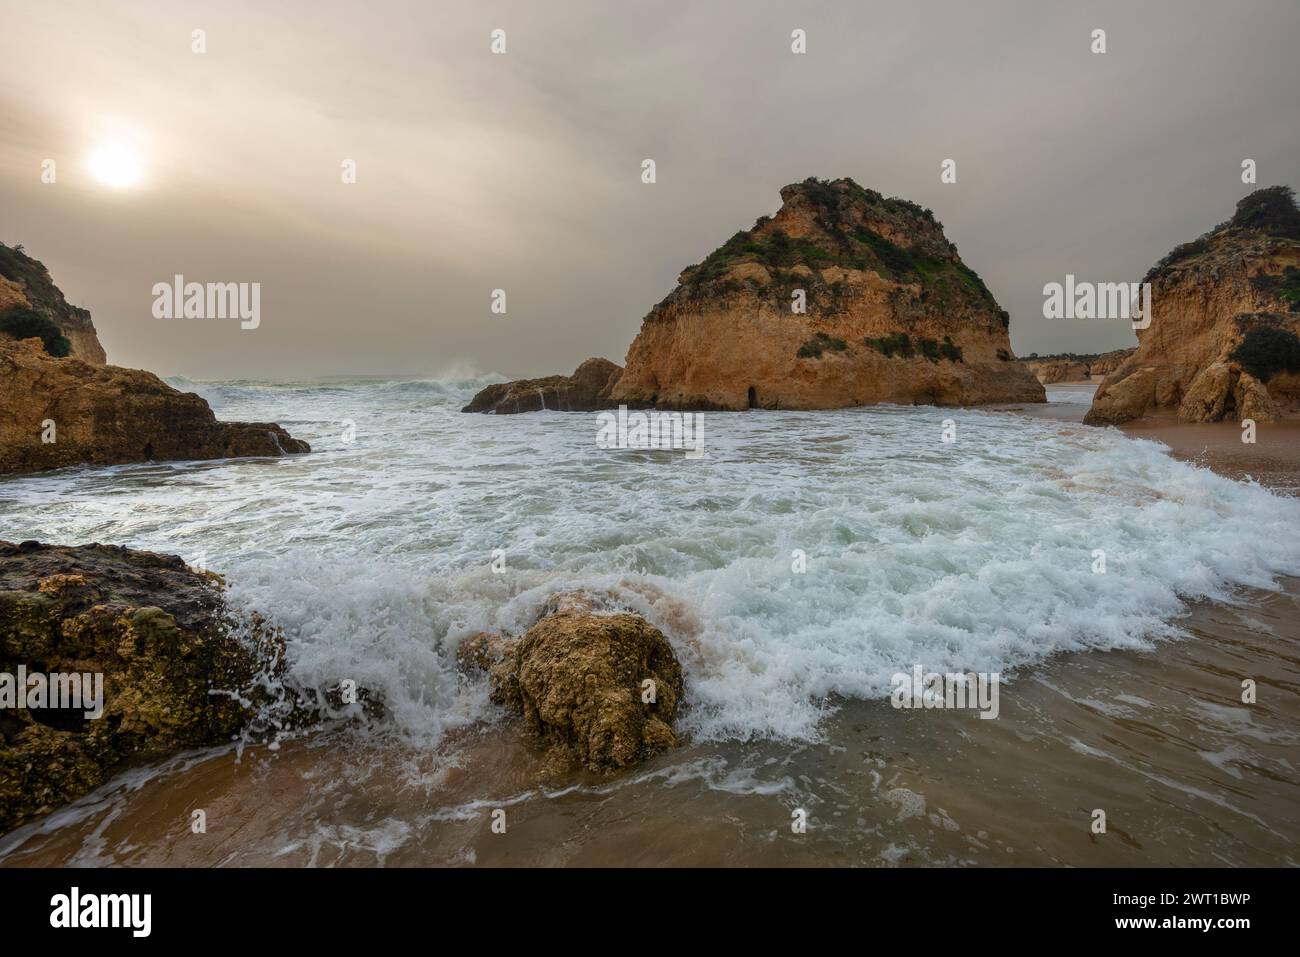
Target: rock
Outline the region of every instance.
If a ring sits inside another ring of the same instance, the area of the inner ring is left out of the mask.
[[[1223,418],[1226,405],[1231,400],[1236,371],[1225,362],[1214,362],[1200,371],[1190,384],[1179,408],[1179,419],[1188,422],[1217,422]]]
[[[1124,349],[1116,350],[1099,355],[1089,362],[1089,378],[1103,377],[1109,374],[1136,352],[1136,346]]]
[[[1209,422],[1250,417],[1267,422],[1300,410],[1300,368],[1275,368],[1253,343],[1291,343],[1294,350],[1300,349],[1300,215],[1289,187],[1274,187],[1254,192],[1239,202],[1234,217],[1192,242],[1180,246],[1149,271],[1144,281],[1152,283],[1152,314],[1149,328],[1137,330],[1139,349],[1110,372],[1098,388],[1085,421],[1091,424],[1119,423],[1152,413],[1177,410],[1182,421]],[[1267,374],[1256,375],[1250,365],[1262,358],[1269,367]]]
[[[251,719],[251,706],[217,690],[235,692],[247,687],[259,671],[273,669],[284,653],[279,635],[255,624],[247,645],[236,638],[221,597],[219,578],[190,569],[177,557],[99,545],[68,547],[0,542],[0,675],[70,673],[102,675],[103,715],[87,719],[81,710],[35,710],[7,707],[0,711],[0,833],[29,817],[50,811],[103,783],[114,769],[128,759],[155,759],[179,750],[229,741]]]
[[[1240,371],[1234,389],[1234,398],[1236,405],[1237,415],[1240,420],[1251,419],[1257,422],[1269,422],[1278,421],[1281,417],[1266,386],[1256,378],[1245,371]]]
[[[677,409],[819,409],[879,403],[955,405],[1046,400],[1041,384],[1010,355],[1007,316],[978,276],[964,264],[930,212],[902,199],[888,199],[847,179],[823,182],[812,179],[783,188],[781,210],[735,236],[701,263],[683,271],[678,287],[648,314],[628,353],[625,370],[610,393],[614,403]],[[793,311],[800,290],[806,298],[806,312]]]
[[[1097,355],[1079,355],[1069,354],[1042,356],[1035,355],[1018,360],[1044,384],[1076,382],[1087,382],[1106,375],[1136,351],[1135,347]]]
[[[480,632],[462,639],[456,650],[456,660],[462,671],[489,671],[494,663],[500,661],[513,646],[515,639],[497,633],[487,632]]]
[[[20,342],[0,341],[0,474],[29,472],[81,464],[104,465],[155,460],[210,459],[240,456],[278,456],[311,451],[309,445],[274,424],[219,422],[203,398],[175,390],[151,373],[47,355],[38,338]],[[53,423],[52,443],[44,440],[49,433],[49,423]]]
[[[16,308],[29,308],[51,320],[71,343],[71,356],[92,364],[102,365],[106,363],[106,354],[99,341],[89,312],[69,304],[62,293],[54,284],[46,267],[40,262],[30,257],[20,248],[10,247],[0,243],[0,314]],[[0,333],[0,339],[7,338]]]
[[[1046,400],[1041,384],[1010,354],[1008,318],[977,274],[965,266],[930,211],[902,199],[888,199],[847,179],[824,182],[811,179],[783,188],[781,210],[735,236],[698,265],[683,270],[677,288],[647,314],[622,369],[604,360],[588,360],[575,374],[499,384],[483,389],[462,411],[509,413],[551,409],[587,411],[627,406],[686,410],[797,409],[836,408],[882,402],[947,406]],[[797,291],[805,297],[806,310],[792,311]]]
[[[1049,360],[1025,362],[1025,364],[1034,374],[1040,383],[1049,384],[1068,382],[1083,382],[1088,381],[1090,375],[1089,366],[1085,363],[1067,359],[1058,360],[1054,359]]]
[[[520,638],[479,634],[462,643],[457,656],[464,664],[488,668],[493,700],[522,718],[528,735],[548,749],[548,764],[558,768],[584,767],[591,771],[609,772],[635,764],[676,745],[677,739],[671,726],[682,700],[684,685],[682,671],[672,647],[661,632],[638,615],[629,612],[603,613],[592,610],[597,604],[580,596],[571,596],[551,606],[558,609],[547,614]],[[654,702],[643,701],[647,680],[653,682]]]
[[[1139,416],[1152,405],[1157,378],[1157,371],[1153,366],[1134,370],[1111,387],[1106,405],[1099,409],[1095,399],[1085,421],[1093,425],[1116,424]]]
[[[616,407],[609,399],[609,392],[622,373],[622,368],[604,358],[589,358],[580,365],[571,376],[554,376],[495,384],[482,389],[461,411],[508,414],[545,410],[560,411],[592,411]]]
[[[345,702],[341,683],[322,688],[302,687],[288,678],[283,635],[256,613],[240,619],[226,608],[221,576],[189,568],[179,557],[98,544],[70,547],[0,541],[0,702],[9,676],[11,692],[21,669],[28,675],[100,675],[102,715],[87,718],[85,709],[4,707],[0,712],[0,833],[69,802],[98,786],[128,762],[158,760],[184,749],[221,744],[236,738],[252,742],[311,727],[322,719],[382,718],[383,700],[362,687]]]

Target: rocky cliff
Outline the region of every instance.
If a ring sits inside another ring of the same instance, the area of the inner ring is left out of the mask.
[[[1238,203],[1234,217],[1193,241],[1177,247],[1145,276],[1151,284],[1152,321],[1147,329],[1137,331],[1139,346],[1135,354],[1110,373],[1100,385],[1085,421],[1094,424],[1119,423],[1164,409],[1190,422],[1250,419],[1269,422],[1300,410],[1300,230],[1300,216],[1290,187],[1275,187],[1258,190]]]
[[[931,212],[903,199],[888,199],[845,178],[828,182],[811,179],[783,188],[781,210],[738,233],[699,264],[682,271],[677,288],[650,311],[629,350],[624,370],[604,360],[588,360],[570,377],[558,376],[493,385],[476,395],[463,411],[505,413],[552,409],[588,410],[626,405],[680,409],[818,409],[880,403],[958,405],[1045,400],[1042,385],[1012,356],[1008,336],[1009,319],[977,274],[964,264]]]
[[[888,199],[845,178],[828,182],[811,179],[783,188],[780,211],[737,234],[699,264],[682,271],[677,288],[650,311],[629,350],[625,370],[610,394],[614,402],[686,409],[816,409],[879,403],[957,405],[1044,400],[1044,391],[1032,374],[1014,361],[1008,338],[1009,318],[976,273],[964,264],[930,211],[902,199]]]
[[[79,464],[102,465],[172,459],[209,459],[236,456],[275,456],[311,450],[276,424],[219,422],[203,398],[173,389],[152,373],[49,356],[38,338],[16,342],[0,340],[0,473],[28,472]]]
[[[62,293],[54,284],[45,265],[25,254],[21,246],[13,248],[0,243],[0,339],[11,338],[3,332],[3,316],[29,310],[50,321],[68,342],[70,350],[67,354],[93,364],[105,365],[107,356],[99,341],[89,312],[69,304]]]
[[[274,424],[219,422],[203,398],[175,390],[150,373],[107,365],[88,312],[69,305],[43,265],[18,248],[0,244],[0,474],[36,471],[80,464],[103,465],[154,460],[208,459],[238,456],[273,456],[310,451],[310,446]]]
[[[1040,382],[1045,384],[1088,381],[1105,376],[1116,369],[1136,351],[1136,347],[1099,354],[1063,354],[1043,356],[1032,355],[1018,360],[1033,373]]]

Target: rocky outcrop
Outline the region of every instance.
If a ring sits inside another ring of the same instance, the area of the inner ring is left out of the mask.
[[[238,639],[226,615],[217,577],[189,569],[179,558],[101,545],[70,547],[0,542],[0,833],[31,816],[47,812],[95,788],[126,760],[157,758],[185,748],[226,742],[250,721],[252,700],[235,694],[283,657],[279,635],[256,625],[246,643]],[[85,679],[81,708],[56,708],[56,700],[32,698],[33,675],[100,676],[102,714],[88,718],[93,677]],[[18,707],[13,696],[20,690],[37,707]]]
[[[506,414],[546,410],[559,411],[591,411],[616,407],[608,395],[622,373],[622,368],[604,358],[588,358],[569,376],[555,376],[493,384],[480,391],[461,411]]]
[[[1022,360],[1023,364],[1033,373],[1040,383],[1047,384],[1066,382],[1087,382],[1090,375],[1088,363],[1066,358],[1047,358],[1037,360]]]
[[[698,265],[683,270],[678,287],[649,313],[629,350],[624,370],[604,360],[587,360],[572,377],[557,376],[499,384],[483,389],[462,411],[510,413],[552,409],[589,411],[617,406],[731,410],[835,408],[876,403],[956,405],[1045,401],[1042,385],[1011,355],[1008,318],[977,274],[964,264],[930,211],[902,199],[888,199],[847,179],[826,182],[811,179],[782,189],[782,209],[735,236]]]
[[[546,749],[549,766],[566,770],[579,767],[605,773],[629,766],[674,746],[678,741],[671,725],[683,700],[683,673],[671,646],[662,632],[634,613],[601,611],[587,595],[566,595],[553,602],[539,622],[519,638],[483,633],[462,643],[457,655],[464,666],[488,669],[494,701],[522,718],[528,736]]]
[[[219,422],[203,398],[175,390],[150,373],[47,355],[38,338],[17,342],[0,340],[0,473],[21,473],[81,464],[104,465],[155,460],[210,459],[238,456],[273,456],[310,451],[310,447],[275,424]]]
[[[99,341],[89,312],[69,304],[60,290],[54,284],[46,267],[40,262],[26,255],[21,247],[10,247],[0,243],[0,316],[12,310],[29,309],[51,321],[68,341],[71,349],[70,355],[92,364],[106,364],[106,354]],[[0,340],[7,337],[0,331]]]
[[[1191,422],[1251,419],[1268,422],[1300,410],[1300,215],[1289,187],[1275,187],[1256,191],[1238,203],[1234,217],[1192,242],[1179,246],[1149,272],[1144,280],[1152,283],[1150,327],[1138,330],[1138,350],[1104,378],[1085,421],[1091,424],[1119,423],[1153,413],[1176,410],[1180,420]]]
[[[1042,356],[1033,355],[1019,360],[1043,384],[1086,382],[1103,377],[1111,372],[1136,351],[1135,347],[1101,354],[1090,354],[1086,355],[1066,354]]]
[[[1136,353],[1136,347],[1131,347],[1101,354],[1089,360],[1089,378],[1104,377],[1111,373]]]
[[[881,403],[957,405],[1045,400],[1044,390],[1031,373],[1013,360],[1008,337],[1009,318],[977,275],[963,263],[930,211],[902,199],[888,199],[847,179],[825,182],[812,179],[783,188],[781,210],[735,236],[699,264],[682,271],[678,287],[649,313],[628,353],[625,370],[610,394],[614,402],[680,409],[818,409]]]
[[[255,613],[242,618],[227,608],[221,576],[187,567],[179,557],[98,544],[71,547],[0,541],[0,832],[80,797],[132,762],[161,759],[181,750],[240,740],[253,743],[311,727],[323,719],[379,719],[385,714],[382,699],[367,688],[305,687],[288,678],[283,634]],[[81,692],[77,707],[55,697],[54,688]]]

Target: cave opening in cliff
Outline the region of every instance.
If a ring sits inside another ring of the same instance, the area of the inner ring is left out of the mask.
[[[748,408],[752,409],[757,408],[757,395],[755,386],[749,386],[747,396]]]

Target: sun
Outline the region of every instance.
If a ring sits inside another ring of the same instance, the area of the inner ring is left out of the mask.
[[[143,171],[137,155],[127,147],[118,142],[109,142],[100,145],[93,150],[89,158],[89,168],[93,176],[104,184],[114,188],[127,188],[137,185],[143,177]]]

